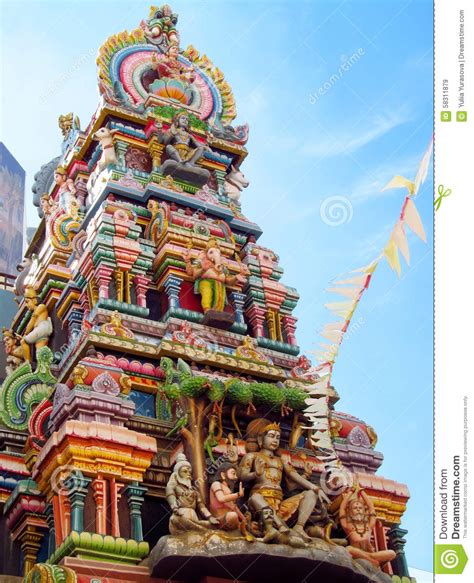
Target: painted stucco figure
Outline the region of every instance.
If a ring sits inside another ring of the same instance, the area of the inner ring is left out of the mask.
[[[3,331],[3,341],[5,349],[6,357],[6,372],[9,376],[18,366],[24,362],[24,349],[18,344],[18,340],[16,336],[12,331],[7,329],[4,326]]]
[[[394,559],[397,554],[392,550],[384,550],[376,551],[371,542],[372,533],[376,523],[376,514],[374,506],[366,492],[357,487],[353,490],[349,490],[344,493],[342,502],[339,511],[339,520],[346,534],[349,544],[347,548],[351,555],[355,559],[366,559],[376,566],[380,566]]]
[[[54,172],[54,180],[58,187],[57,201],[61,209],[67,214],[71,215],[76,214],[79,204],[76,195],[77,190],[72,179],[69,178],[65,168],[59,165]]]
[[[240,465],[240,475],[243,482],[251,488],[248,502],[251,509],[264,523],[264,542],[281,542],[281,535],[288,537],[288,543],[297,546],[302,542],[306,543],[311,541],[311,537],[305,532],[305,526],[316,505],[318,498],[328,504],[328,499],[319,487],[302,476],[288,463],[284,461],[278,454],[278,449],[280,445],[280,428],[278,424],[269,422],[263,418],[251,423],[250,433],[256,433],[258,451],[247,453],[243,458]],[[301,487],[304,491],[285,499],[283,493],[282,482],[285,475]],[[296,525],[290,530],[286,521],[297,514]]]
[[[226,261],[222,256],[219,246],[216,239],[210,238],[205,249],[201,252],[196,261],[192,262],[190,248],[186,251],[184,258],[186,265],[186,270],[189,275],[195,279],[195,292],[201,294],[201,303],[204,313],[210,310],[223,311],[226,304],[226,285],[235,285],[236,282],[244,283],[246,270],[244,265],[241,266],[241,273],[237,275],[231,275]]]
[[[31,361],[32,359],[31,346],[34,346],[36,350],[45,346],[47,346],[49,338],[53,332],[53,328],[51,320],[49,316],[48,309],[45,304],[39,302],[36,290],[31,286],[27,286],[25,293],[25,303],[28,309],[31,313],[30,319],[26,327],[25,332],[21,340],[21,344],[26,360]]]
[[[234,464],[226,463],[220,466],[216,472],[216,476],[210,488],[210,509],[212,513],[220,522],[219,526],[226,530],[231,530],[239,528],[240,523],[244,521],[244,517],[237,504],[237,500],[245,495],[241,481],[239,482],[237,491],[234,491],[238,480],[237,469]]]
[[[169,529],[171,534],[176,535],[191,531],[198,531],[200,532],[217,527],[220,520],[213,516],[204,503],[198,491],[194,486],[192,482],[192,468],[184,454],[178,454],[175,466],[166,487],[166,497],[172,511],[172,515],[169,524]]]

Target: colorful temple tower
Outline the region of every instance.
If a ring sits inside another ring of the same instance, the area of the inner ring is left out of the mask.
[[[241,169],[247,153],[248,126],[231,125],[237,114],[233,94],[222,72],[192,46],[182,49],[177,28],[178,16],[165,6],[153,9],[135,30],[114,35],[101,46],[97,60],[100,104],[84,130],[73,113],[58,118],[63,140],[60,154],[37,173],[33,189],[41,223],[28,248],[15,287],[18,309],[9,330],[3,330],[8,373],[0,391],[0,572],[29,582],[204,581],[216,576],[219,581],[409,581],[401,520],[409,495],[406,486],[376,474],[384,458],[376,449],[376,432],[360,420],[335,410],[338,396],[334,388],[322,388],[308,359],[299,355],[294,312],[299,294],[283,282],[277,254],[259,244],[260,228],[243,214],[239,196],[249,184]]]

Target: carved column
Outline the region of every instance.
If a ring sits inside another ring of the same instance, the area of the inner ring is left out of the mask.
[[[146,308],[146,294],[149,288],[150,278],[146,276],[139,274],[141,275],[135,275],[134,280],[136,296],[137,305],[141,307]]]
[[[83,311],[78,308],[75,308],[70,311],[67,318],[68,322],[68,326],[69,342],[72,343],[80,333],[81,331],[83,319],[84,316]]]
[[[134,482],[127,486],[124,491],[126,495],[130,511],[131,533],[131,538],[132,538],[139,542],[143,540],[142,518],[141,509],[144,500],[144,496],[147,490],[146,488],[139,485],[138,482]]]
[[[396,557],[392,562],[394,573],[400,577],[410,577],[404,548],[406,543],[406,537],[408,530],[402,529],[399,525],[395,525],[388,531],[389,547],[396,552]]]
[[[169,309],[176,309],[180,307],[179,296],[180,290],[182,283],[182,279],[171,274],[166,280],[164,284],[165,291],[168,297],[169,303]]]
[[[224,193],[224,182],[226,174],[226,170],[214,169],[218,187],[217,189],[219,194],[223,195]]]
[[[252,328],[253,333],[256,338],[265,336],[264,328],[265,314],[265,310],[255,305],[253,305],[246,313]]]
[[[70,505],[71,505],[71,530],[81,532],[84,530],[84,505],[89,483],[90,483],[91,479],[75,473],[65,482],[68,489]]]
[[[245,299],[245,294],[237,292],[230,292],[229,297],[230,301],[234,309],[237,323],[245,325],[245,323],[243,311]]]
[[[296,326],[297,318],[293,316],[287,315],[283,315],[282,320],[283,326],[286,333],[287,340],[288,344],[296,346],[297,344],[295,333],[296,331]]]
[[[103,478],[99,477],[92,482],[93,493],[96,509],[96,531],[98,534],[105,535],[107,534],[107,486],[106,482]]]
[[[122,140],[117,139],[115,140],[114,138],[115,153],[116,151],[117,158],[119,162],[119,165],[124,166],[126,166],[125,157],[125,155],[128,149],[129,144],[126,142]]]
[[[123,483],[116,482],[114,478],[110,478],[110,500],[111,522],[111,535],[115,537],[120,537],[120,527],[118,511],[118,506],[121,496],[121,490],[124,485]]]
[[[109,266],[102,265],[96,269],[95,273],[95,277],[99,290],[99,299],[105,299],[109,297],[109,286],[111,279],[113,271]]]
[[[48,552],[48,556],[51,556],[54,552],[56,548],[56,541],[55,526],[53,508],[53,506],[50,502],[45,509],[45,515],[49,530]]]
[[[45,534],[44,530],[40,530],[35,526],[22,524],[21,527],[12,533],[13,540],[18,540],[22,551],[24,560],[23,571],[23,575],[26,576],[33,568],[36,565],[38,553],[40,548]]]
[[[153,170],[154,171],[158,170],[161,165],[161,159],[164,148],[164,145],[160,143],[157,136],[153,135],[149,142],[148,149],[150,154],[152,158],[152,162]]]

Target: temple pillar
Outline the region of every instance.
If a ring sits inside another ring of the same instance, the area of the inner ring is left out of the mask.
[[[109,285],[112,277],[113,269],[104,265],[102,265],[96,269],[95,273],[95,277],[98,287],[98,295],[99,299],[107,299],[109,296]]]
[[[75,473],[67,480],[65,485],[68,487],[69,498],[71,509],[71,530],[81,532],[84,530],[84,505],[88,490],[88,486],[91,481],[91,479]]]
[[[410,577],[408,566],[404,549],[406,542],[406,536],[408,532],[407,530],[403,529],[398,525],[394,525],[388,532],[389,547],[396,552],[396,557],[392,562],[393,569],[394,573],[400,577]]]
[[[141,307],[146,308],[146,294],[149,288],[150,278],[140,274],[135,276],[133,281],[135,288],[137,305]]]
[[[374,533],[376,544],[377,550],[382,551],[388,550],[386,529],[381,521],[377,519],[374,529]],[[390,563],[387,563],[382,566],[382,571],[392,576],[393,572],[392,567]]]
[[[218,169],[214,170],[217,182],[218,187],[217,190],[219,194],[223,194],[224,192],[224,184],[226,173],[226,171]]]
[[[126,153],[128,149],[129,145],[128,143],[122,140],[118,139],[114,139],[114,144],[115,150],[119,164],[119,165],[124,166],[126,166],[125,157]]]
[[[134,482],[128,485],[124,490],[128,503],[130,511],[131,537],[132,538],[139,542],[143,540],[143,536],[142,519],[141,508],[144,500],[144,496],[147,490],[146,488],[139,485],[138,482]]]
[[[169,309],[176,309],[180,307],[179,294],[182,283],[182,279],[176,276],[172,275],[165,280],[164,285],[165,291],[168,297],[169,303]]]
[[[245,325],[244,315],[243,311],[245,299],[246,295],[238,292],[230,292],[229,297],[230,301],[235,313],[237,323]]]
[[[161,165],[161,160],[164,148],[164,144],[159,143],[158,137],[155,135],[153,135],[149,142],[148,149],[149,153],[152,158],[152,162],[153,172],[159,169]]]
[[[265,310],[255,305],[248,309],[246,313],[252,328],[253,334],[256,338],[265,336],[264,326],[265,318]]]
[[[45,515],[49,530],[48,555],[51,556],[54,552],[56,548],[56,541],[55,526],[53,508],[53,506],[50,502],[45,509]]]
[[[110,478],[110,502],[111,524],[111,535],[115,537],[120,537],[120,527],[118,511],[118,506],[121,496],[121,490],[124,485],[123,483],[116,482],[114,478]]]
[[[284,315],[282,318],[283,327],[286,334],[288,344],[296,346],[297,344],[295,333],[296,331],[296,326],[297,318],[293,316],[288,315]]]
[[[96,508],[96,531],[98,534],[105,535],[107,534],[107,487],[106,480],[100,477],[99,477],[92,481],[93,495]]]
[[[68,324],[68,328],[69,342],[73,342],[81,332],[82,324],[84,315],[83,311],[78,308],[75,308],[70,311],[67,318]]]

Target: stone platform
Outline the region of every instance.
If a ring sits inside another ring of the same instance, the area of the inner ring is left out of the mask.
[[[250,583],[300,582],[311,583],[365,583],[369,582],[384,583],[391,583],[393,578],[376,569],[368,561],[353,561],[345,548],[330,545],[317,539],[310,547],[299,549],[277,544],[266,544],[259,542],[249,543],[242,539],[228,540],[216,534],[204,536],[190,533],[179,537],[166,536],[161,538],[145,562],[149,567],[151,577],[182,581],[190,583],[201,581],[205,576]]]

